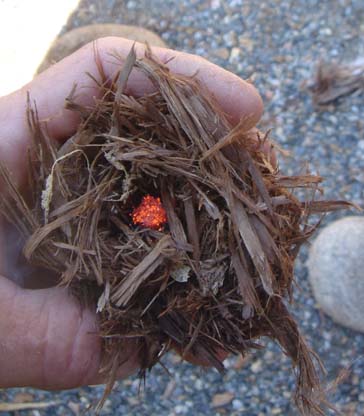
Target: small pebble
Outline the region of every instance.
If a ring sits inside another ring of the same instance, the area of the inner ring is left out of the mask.
[[[232,402],[232,406],[234,410],[241,410],[243,406],[243,402],[241,400],[235,399]]]
[[[258,361],[253,362],[251,366],[251,371],[254,373],[258,373],[262,371],[263,366],[263,362],[260,360],[256,360]]]

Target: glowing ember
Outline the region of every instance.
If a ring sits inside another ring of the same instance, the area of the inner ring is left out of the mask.
[[[167,221],[166,212],[162,205],[161,201],[159,197],[154,197],[150,195],[147,195],[143,197],[142,201],[138,207],[133,210],[132,214],[132,220],[135,225],[141,225],[144,227],[157,230],[161,230]]]

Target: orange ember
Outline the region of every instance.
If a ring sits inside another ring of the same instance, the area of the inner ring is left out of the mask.
[[[143,197],[142,201],[139,206],[134,209],[132,213],[132,220],[135,225],[141,225],[147,228],[158,230],[162,230],[167,221],[166,212],[162,205],[161,201],[159,197],[154,197],[150,195],[147,195]]]

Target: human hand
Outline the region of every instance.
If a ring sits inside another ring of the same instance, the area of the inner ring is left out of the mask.
[[[1,337],[0,350],[0,387],[27,386],[49,389],[63,389],[102,382],[98,373],[101,356],[101,341],[97,334],[97,318],[94,310],[89,309],[81,310],[76,300],[69,296],[66,289],[57,287],[35,290],[21,288],[14,283],[13,272],[6,267],[7,260],[6,255],[7,235],[0,229],[0,274],[5,276],[0,278],[0,331]],[[8,96],[0,98],[0,160],[9,168],[20,187],[24,181],[27,149],[32,140],[26,119],[27,91],[36,102],[40,120],[47,121],[47,130],[51,140],[63,141],[75,132],[79,121],[75,113],[64,109],[64,100],[76,82],[78,86],[79,102],[85,105],[92,105],[94,97],[98,95],[97,87],[86,74],[88,72],[99,77],[92,44],[88,44],[77,52],[50,68],[20,90]],[[253,128],[262,114],[262,102],[254,87],[232,74],[198,57],[166,49],[154,48],[152,52],[174,72],[196,76],[212,93],[225,111],[230,122],[234,125],[244,116]],[[111,79],[120,67],[111,57],[111,52],[126,57],[132,46],[132,42],[121,38],[105,38],[98,41],[97,48],[106,75]],[[140,73],[132,72],[128,82],[128,93],[139,96],[152,90],[152,85]],[[126,344],[124,353],[127,360],[120,370],[119,377],[125,377],[137,369],[136,352],[130,344]],[[139,56],[143,55],[144,45],[137,44],[136,49]],[[0,189],[6,196],[6,189]]]

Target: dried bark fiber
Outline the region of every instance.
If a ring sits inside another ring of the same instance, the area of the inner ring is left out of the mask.
[[[72,93],[67,99],[67,107],[81,114],[82,121],[75,135],[59,146],[48,138],[38,122],[36,110],[29,107],[29,122],[34,138],[30,167],[29,184],[32,194],[28,201],[24,199],[13,184],[5,168],[1,165],[0,176],[7,183],[10,197],[3,201],[2,211],[25,238],[24,255],[31,264],[44,267],[59,274],[59,285],[67,285],[81,299],[97,304],[104,350],[103,372],[110,377],[108,392],[113,383],[116,369],[122,362],[121,348],[125,339],[133,339],[139,355],[141,376],[154,366],[169,349],[175,348],[185,357],[189,354],[223,372],[221,351],[245,354],[251,349],[261,347],[256,341],[263,335],[275,339],[290,358],[297,375],[296,402],[302,412],[323,414],[323,396],[313,354],[307,346],[286,306],[292,295],[293,263],[300,246],[316,229],[307,223],[310,213],[324,212],[349,206],[345,202],[313,201],[312,196],[321,181],[320,177],[308,175],[291,177],[283,176],[262,151],[260,145],[266,138],[259,133],[246,131],[246,119],[233,129],[229,126],[222,112],[194,77],[189,78],[172,74],[147,51],[143,59],[137,59],[133,49],[117,79],[110,86],[100,85],[103,94],[93,108],[80,107],[73,99]],[[161,230],[146,229],[132,224],[131,213],[145,195],[160,197],[169,223]],[[142,71],[154,84],[156,92],[139,98],[130,97],[124,92],[131,69]],[[293,193],[298,188],[307,189],[311,199],[301,202]]]
[[[308,86],[309,90],[311,91],[314,103],[318,106],[326,106],[335,103],[341,98],[356,92],[361,92],[364,87],[364,58],[359,58],[350,63],[339,63],[335,62],[331,63],[327,62],[321,62],[318,66],[314,80]]]

